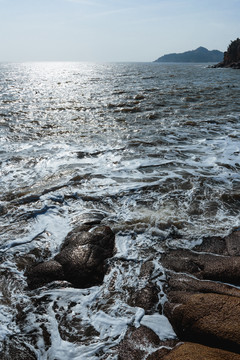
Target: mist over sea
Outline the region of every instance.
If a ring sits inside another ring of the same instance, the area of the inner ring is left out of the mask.
[[[165,277],[160,258],[166,246],[191,248],[205,236],[219,235],[224,236],[240,226],[240,71],[230,69],[213,69],[204,64],[120,63],[106,64],[75,63],[0,63],[0,163],[1,167],[0,202],[0,354],[11,354],[11,346],[35,355],[31,358],[52,360],[117,359],[114,347],[121,341],[129,325],[145,324],[155,330],[161,338],[174,338],[174,333],[166,318],[159,311],[160,305],[150,314],[145,314],[142,308],[129,305],[129,296],[145,286],[139,278],[140,266],[150,259],[154,262],[153,277],[159,289],[159,305],[166,301],[163,286]],[[116,235],[116,254],[109,261],[109,269],[102,285],[84,289],[64,287],[62,283],[49,284],[40,289],[28,291],[25,273],[26,266],[53,258],[58,253],[65,236],[75,227],[95,217],[102,219],[101,224],[109,225]]]

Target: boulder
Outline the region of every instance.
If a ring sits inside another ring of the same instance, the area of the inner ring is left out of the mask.
[[[165,268],[173,270],[176,272],[182,272],[189,273],[201,279],[206,279],[224,282],[236,285],[240,285],[240,256],[219,256],[212,254],[207,254],[199,253],[183,249],[176,249],[178,250],[173,250],[169,253],[163,254],[161,258],[161,262]]]
[[[231,42],[226,52],[224,52],[224,60],[213,67],[219,68],[217,67],[228,67],[236,69],[240,69],[240,40],[238,37],[236,40],[232,41]]]
[[[240,360],[240,355],[230,352],[214,348],[212,348],[198,344],[194,343],[188,343],[188,342],[175,347],[171,352],[169,352],[166,356],[162,356],[153,358],[147,358],[147,360],[153,360],[157,359],[168,360]]]
[[[105,260],[108,258],[113,256],[114,248],[114,242],[115,236],[111,229],[107,226],[100,226],[92,229],[91,226],[82,226],[75,229],[68,234],[63,244],[62,249],[58,255],[52,260],[41,263],[26,272],[29,288],[33,289],[55,280],[63,280],[67,281],[76,287],[83,288],[97,285],[101,283],[107,270]]]
[[[179,302],[180,296],[183,302],[185,298],[187,299],[191,294],[198,293],[213,293],[227,295],[231,296],[240,297],[240,290],[237,288],[223,283],[206,280],[200,280],[191,276],[186,274],[176,273],[167,272],[167,283],[165,286],[165,290],[167,294],[169,301],[172,302]]]
[[[239,256],[240,254],[240,230],[236,230],[231,233],[231,234],[224,238],[222,237],[215,237],[217,236],[203,238],[203,240],[201,244],[194,247],[194,251],[201,252],[205,252],[212,253],[220,255],[233,256]]]
[[[64,274],[63,269],[61,264],[54,260],[50,260],[43,263],[41,263],[35,266],[27,272],[28,282],[29,288],[33,289],[44,285],[47,283],[58,280],[64,280]]]
[[[137,328],[133,327],[129,327],[124,338],[118,346],[118,360],[136,360],[146,359],[146,356],[150,353],[162,346],[168,347],[170,349],[176,345],[177,341],[175,340],[161,341],[154,331],[142,325]]]
[[[211,293],[203,294],[199,293],[190,295],[184,298],[180,295],[178,298],[175,293],[174,299],[165,304],[164,310],[176,333],[181,340],[197,342],[209,346],[216,347],[240,353],[240,324],[239,320],[240,316],[240,298],[238,297]]]

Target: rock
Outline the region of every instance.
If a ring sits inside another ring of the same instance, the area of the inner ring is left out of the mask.
[[[240,266],[240,256],[218,256],[211,254],[204,254],[182,249],[178,249],[162,255],[161,260],[163,266],[176,272],[184,272],[192,274],[200,279],[206,279],[219,281],[237,285],[240,285],[240,274],[239,270]]]
[[[158,350],[147,356],[146,360],[155,360],[164,359],[164,356],[168,354],[171,350],[171,349],[164,347],[162,347],[162,348]]]
[[[194,343],[185,343],[175,347],[171,352],[164,356],[157,358],[147,358],[147,360],[153,360],[157,359],[168,360],[240,360],[240,355],[230,352],[214,348],[212,348],[198,344]]]
[[[149,283],[142,289],[133,293],[129,302],[128,302],[130,306],[136,307],[140,307],[144,309],[146,314],[147,314],[151,313],[154,308],[154,307],[158,302],[158,291],[157,287],[153,284]]]
[[[90,226],[81,226],[70,232],[63,243],[62,249],[58,255],[52,260],[39,264],[31,269],[26,274],[29,287],[33,289],[55,280],[66,280],[76,287],[83,288],[97,285],[101,283],[106,272],[106,267],[105,260],[108,258],[113,256],[114,248],[114,234],[110,228],[106,226],[101,226],[92,229]]]
[[[240,314],[240,297],[208,293],[206,294],[194,294],[187,297],[183,300],[181,294],[178,299],[175,295],[174,302],[169,302],[165,304],[164,311],[179,338],[185,341],[197,341],[202,344],[240,353],[240,324],[239,320]]]
[[[29,289],[33,289],[42,286],[47,283],[57,280],[63,280],[64,278],[64,274],[63,269],[61,264],[54,260],[51,260],[46,262],[38,264],[38,265],[33,267],[32,269],[27,272]]]
[[[135,288],[130,289],[130,297],[128,301],[128,305],[135,307],[140,307],[144,309],[146,314],[150,314],[154,312],[156,306],[159,301],[158,294],[160,289],[156,285],[152,283],[151,279],[153,274],[154,268],[154,264],[150,261],[146,261],[148,262],[143,263],[140,270],[139,279],[139,283],[147,284],[140,289],[136,291]]]
[[[236,69],[240,69],[240,40],[238,37],[236,40],[231,42],[226,52],[224,52],[224,57],[223,61],[214,66],[215,68],[222,67],[228,67]]]
[[[208,252],[220,255],[233,256],[239,256],[240,254],[240,231],[233,231],[230,235],[224,238],[218,237],[210,237],[204,238],[202,244],[195,246],[194,251],[201,252]]]
[[[174,298],[175,296],[179,302],[180,296],[187,298],[192,294],[197,293],[213,293],[233,296],[240,297],[240,290],[232,286],[224,284],[217,282],[206,280],[199,280],[193,277],[186,274],[173,273],[167,272],[167,286],[165,286],[165,290],[170,301],[175,303]]]
[[[240,231],[235,231],[230,234],[230,235],[225,238],[227,251],[229,255],[234,256],[240,256]]]
[[[213,236],[214,237],[209,237],[203,238],[203,240],[201,244],[194,247],[194,251],[201,252],[205,252],[212,253],[220,255],[228,255],[228,251],[226,246],[226,242],[225,238],[224,238]]]
[[[165,346],[169,348],[173,348],[177,342],[176,340],[169,340],[165,342],[160,340],[156,333],[150,329],[142,325],[138,328],[132,327],[129,328],[124,338],[121,342],[118,347],[118,356],[119,354],[118,360],[138,360],[145,359],[147,355],[153,351],[161,346]]]
[[[21,343],[23,342],[18,341],[13,337],[10,342],[8,338],[5,338],[3,343],[2,346],[2,351],[0,351],[0,359],[3,360],[37,360],[37,355],[31,350],[30,349],[30,345],[28,348],[27,344]]]

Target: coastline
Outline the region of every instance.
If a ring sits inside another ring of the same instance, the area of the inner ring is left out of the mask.
[[[194,360],[209,359],[240,359],[240,326],[239,322],[240,310],[240,276],[239,272],[240,262],[240,232],[238,228],[225,238],[217,237],[209,237],[204,239],[201,245],[197,245],[192,249],[168,249],[162,257],[162,263],[166,271],[166,280],[165,291],[167,295],[167,300],[164,305],[162,312],[169,320],[178,338],[158,342],[150,331],[142,326],[138,329],[131,329],[127,334],[119,347],[119,360],[126,358],[151,360],[160,359],[166,360],[185,359]],[[153,347],[158,348],[148,356],[141,348],[144,343],[146,349]]]

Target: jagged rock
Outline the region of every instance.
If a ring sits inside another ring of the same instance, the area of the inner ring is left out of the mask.
[[[165,356],[164,355],[157,358],[147,358],[147,360],[153,360],[157,359],[168,360],[240,360],[240,355],[230,352],[214,348],[212,348],[198,344],[194,343],[185,343],[175,347],[172,351]]]
[[[165,289],[167,293],[168,298],[171,302],[175,302],[174,298],[176,297],[178,302],[181,296],[183,301],[188,298],[191,294],[198,293],[213,293],[232,296],[240,297],[240,290],[232,286],[224,284],[217,282],[206,280],[199,280],[193,277],[186,274],[173,273],[167,272],[167,278],[168,280]]]
[[[140,282],[146,283],[146,285],[140,289],[136,291],[136,289],[131,289],[130,293],[130,297],[128,301],[128,305],[135,307],[140,307],[144,309],[146,314],[149,314],[155,311],[156,304],[157,304],[159,300],[158,295],[159,290],[158,288],[151,280],[154,269],[154,264],[150,261],[145,262],[147,263],[143,263],[140,270],[139,279]]]
[[[206,279],[220,281],[236,285],[240,285],[240,274],[239,270],[240,266],[240,256],[218,256],[211,254],[204,254],[182,249],[176,249],[178,250],[173,250],[169,253],[163,254],[161,258],[161,262],[165,268],[173,270],[177,272],[184,272],[192,274],[200,279]]]
[[[11,341],[6,341],[6,338],[4,341],[2,345],[2,351],[0,351],[0,359],[3,360],[37,360],[37,355],[29,348],[31,347],[26,345],[28,344],[25,344],[13,338]]]
[[[144,309],[146,314],[152,313],[151,312],[151,311],[157,303],[159,299],[158,298],[158,291],[157,287],[153,284],[149,283],[142,289],[133,293],[129,302],[129,305],[132,306],[136,307],[140,307]]]
[[[63,280],[64,278],[64,274],[63,269],[61,264],[54,260],[51,260],[46,262],[38,264],[38,265],[33,267],[27,274],[28,278],[28,284],[31,289],[42,286],[47,283],[57,280]]]
[[[124,338],[118,346],[118,350],[119,360],[140,360],[145,359],[147,354],[154,351],[154,348],[159,348],[160,346],[164,346],[172,348],[176,345],[177,341],[175,340],[161,341],[154,331],[142,325],[138,328],[132,327],[129,328]]]
[[[199,245],[194,248],[194,251],[201,252],[208,252],[220,255],[233,256],[239,256],[240,254],[240,231],[236,230],[231,233],[231,234],[224,238],[218,237],[210,237],[204,238],[202,244]]]
[[[214,66],[215,68],[222,67],[228,67],[236,69],[240,69],[240,40],[238,37],[236,40],[231,42],[226,52],[224,52],[224,57],[223,61]]]
[[[81,226],[70,232],[63,243],[62,249],[58,255],[52,260],[39,264],[26,272],[28,284],[31,289],[36,288],[54,280],[65,280],[71,283],[73,286],[81,288],[93,286],[101,283],[105,274],[106,270],[105,260],[113,255],[114,247],[114,234],[110,228],[106,226],[101,226],[92,229],[90,226]]]
[[[188,341],[196,341],[202,344],[240,353],[240,325],[239,321],[240,313],[240,297],[208,293],[206,294],[194,294],[189,296],[183,300],[182,296],[178,297],[174,296],[174,302],[169,302],[165,304],[164,310],[176,333],[181,340]]]

